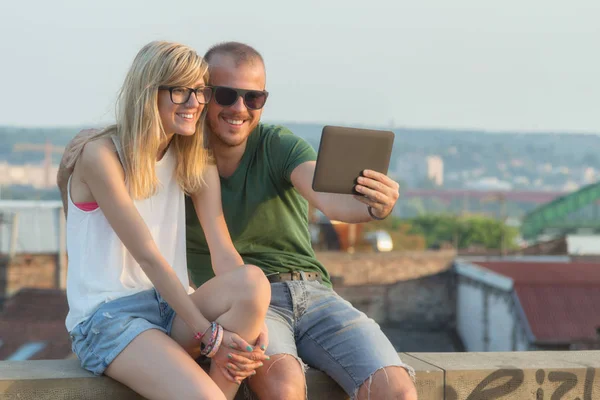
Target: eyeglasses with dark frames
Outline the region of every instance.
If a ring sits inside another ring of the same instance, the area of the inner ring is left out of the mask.
[[[168,90],[170,94],[171,101],[175,104],[184,104],[188,102],[190,98],[192,91],[195,95],[197,100],[199,104],[205,104],[209,103],[212,96],[213,91],[211,87],[207,86],[195,88],[196,89],[182,86],[175,86],[171,87],[167,86],[159,86],[158,90]]]

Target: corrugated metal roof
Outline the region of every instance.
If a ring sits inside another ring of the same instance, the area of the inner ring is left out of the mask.
[[[497,261],[487,261],[477,262],[476,264],[490,269],[496,272],[509,277],[515,281],[515,285],[520,284],[557,284],[561,285],[572,284],[581,284],[600,285],[600,263],[580,262],[572,262],[568,263],[558,262],[545,263],[537,262],[512,262],[499,260]]]
[[[10,250],[12,233],[12,226],[13,216],[17,215],[18,221],[18,229],[15,244],[15,249],[16,253],[57,253],[59,250],[59,218],[62,212],[62,203],[59,201],[20,201],[2,200],[0,203],[0,212],[3,216],[3,222],[0,226],[0,251],[7,254]]]
[[[491,262],[480,262],[476,264],[513,279],[515,290],[534,336],[538,342],[570,343],[582,340],[593,340],[597,338],[596,330],[600,325],[600,263],[532,263],[497,261]]]
[[[534,335],[539,342],[558,342],[569,343],[580,340],[594,340],[597,336],[596,330],[600,325],[600,312],[598,306],[600,302],[600,286],[589,285],[585,286],[577,285],[570,286],[562,285],[516,285],[515,289]]]

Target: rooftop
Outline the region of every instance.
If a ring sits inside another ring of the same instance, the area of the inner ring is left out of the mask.
[[[526,262],[498,261],[477,262],[477,264],[513,280],[514,289],[537,343],[556,344],[598,340],[597,330],[600,326],[600,314],[597,309],[600,302],[600,263]]]
[[[12,249],[16,253],[59,253],[59,245],[60,220],[62,212],[62,203],[58,201],[40,201],[0,200],[0,213],[3,217],[3,223],[0,223],[0,253],[9,253]],[[16,215],[16,226],[13,226],[13,219]],[[17,232],[13,242],[12,232]],[[10,248],[14,242],[15,248]]]

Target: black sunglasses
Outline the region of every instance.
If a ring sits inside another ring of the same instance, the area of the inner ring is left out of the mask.
[[[255,110],[259,110],[265,105],[268,95],[268,91],[252,90],[234,88],[222,86],[212,86],[215,102],[219,105],[226,107],[231,106],[236,103],[238,97],[242,97],[245,105],[248,109]]]

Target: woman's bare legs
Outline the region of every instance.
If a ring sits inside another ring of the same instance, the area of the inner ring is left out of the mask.
[[[129,387],[146,398],[155,400],[188,399],[204,399],[208,400],[217,399],[221,400],[226,398],[215,383],[178,343],[159,330],[151,329],[140,334],[119,354],[106,370],[105,374]]]
[[[251,344],[255,343],[263,326],[266,314],[270,301],[270,285],[263,272],[257,267],[249,265],[234,269],[232,272],[215,277],[203,285],[190,296],[207,320],[216,321],[227,330],[235,333]],[[193,348],[198,349],[198,343],[193,337],[194,332],[176,315],[173,325],[171,337],[185,349],[193,354]],[[220,370],[212,362],[210,376],[222,391],[228,399],[233,399],[240,386],[226,379]]]

